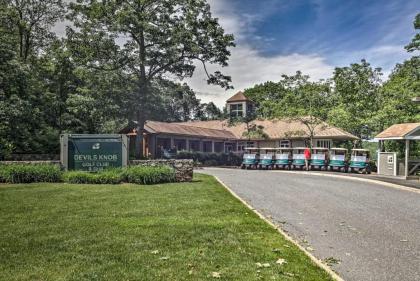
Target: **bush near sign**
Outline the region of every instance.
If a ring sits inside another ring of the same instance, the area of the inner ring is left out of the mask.
[[[107,168],[127,166],[128,158],[128,138],[124,135],[100,135],[78,134],[66,134],[61,136],[60,140],[61,146],[61,150],[60,159],[63,166],[69,170],[80,170],[93,172],[102,170]]]

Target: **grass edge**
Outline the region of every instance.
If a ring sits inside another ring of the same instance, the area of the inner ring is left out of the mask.
[[[213,176],[219,184],[225,188],[231,195],[237,199],[243,204],[250,210],[255,213],[258,217],[264,221],[272,227],[283,236],[286,240],[290,242],[300,249],[305,255],[309,257],[311,261],[315,263],[319,267],[328,273],[334,280],[339,281],[346,281],[342,278],[334,271],[327,265],[317,258],[303,247],[294,239],[284,231],[281,227],[276,225],[248,203],[240,197],[232,190],[221,180],[217,176]]]

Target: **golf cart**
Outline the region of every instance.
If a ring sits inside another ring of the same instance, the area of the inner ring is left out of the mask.
[[[331,148],[330,151],[329,161],[328,165],[330,170],[332,171],[336,169],[343,172],[347,172],[348,168],[348,166],[346,161],[348,150],[344,148]]]
[[[371,168],[369,162],[370,155],[369,150],[365,149],[352,149],[351,152],[351,158],[349,167],[351,172],[355,171],[370,174],[371,172]]]
[[[301,168],[299,169],[303,170],[305,166],[305,160],[304,151],[308,148],[304,147],[295,147],[297,148],[293,148],[293,154],[291,167],[294,169],[297,168]]]
[[[312,148],[311,160],[309,165],[309,169],[314,169],[314,168],[322,170],[326,170],[327,169],[328,159],[328,148],[316,147],[314,148]]]
[[[259,165],[258,165],[260,169],[272,169],[274,165],[275,148],[260,148],[260,156]]]
[[[290,170],[291,168],[291,161],[290,161],[292,157],[292,149],[290,148],[277,148],[276,150],[274,167],[277,168],[287,169]]]
[[[258,148],[248,147],[246,148],[245,149],[245,153],[243,156],[243,160],[241,165],[241,169],[249,169],[247,168],[255,169],[258,167],[259,157],[259,150]]]

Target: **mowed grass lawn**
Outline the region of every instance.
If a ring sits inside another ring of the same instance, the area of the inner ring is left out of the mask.
[[[328,274],[316,266],[299,250],[227,192],[214,178],[204,175],[196,175],[193,183],[181,183],[146,186],[128,184],[112,185],[32,184],[0,185],[0,280],[201,280],[331,280]],[[280,257],[288,262],[282,265],[275,264]],[[270,267],[258,267],[255,263],[269,263]]]

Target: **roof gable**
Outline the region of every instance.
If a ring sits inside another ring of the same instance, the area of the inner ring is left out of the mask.
[[[416,131],[420,130],[420,123],[404,123],[402,124],[395,124],[385,130],[377,135],[375,138],[380,140],[387,139],[409,139],[411,134],[416,135],[413,137],[417,137]]]
[[[227,100],[228,103],[231,102],[249,101],[251,101],[250,99],[246,97],[242,91],[240,91]]]

